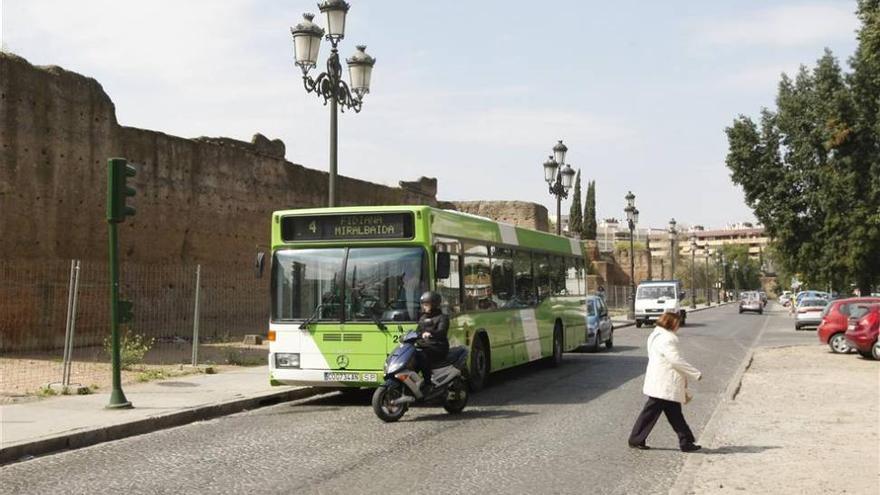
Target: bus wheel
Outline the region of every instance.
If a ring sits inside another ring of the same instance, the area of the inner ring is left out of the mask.
[[[485,387],[489,370],[489,359],[486,351],[484,338],[476,336],[473,341],[471,351],[471,358],[469,374],[469,387],[472,391],[476,392],[481,390]]]
[[[557,327],[554,331],[553,344],[553,352],[552,359],[551,363],[553,367],[557,367],[561,365],[563,360],[563,341],[562,334],[561,330]],[[597,343],[599,338],[597,335],[596,339]]]
[[[383,422],[396,422],[404,415],[407,410],[407,404],[393,404],[393,401],[403,396],[401,384],[394,382],[389,382],[377,388],[372,397],[372,406],[375,413]]]

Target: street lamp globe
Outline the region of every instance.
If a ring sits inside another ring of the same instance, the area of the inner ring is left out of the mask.
[[[561,165],[565,163],[566,154],[568,149],[566,145],[563,144],[562,140],[559,140],[557,144],[553,148],[554,158],[557,163]]]
[[[634,225],[638,224],[639,218],[639,211],[638,209],[634,207],[633,210],[633,223]]]
[[[562,178],[562,186],[566,193],[570,190],[573,184],[576,173],[574,169],[567,164],[565,164],[561,172]]]
[[[545,176],[545,181],[550,184],[553,184],[556,180],[559,164],[556,160],[554,160],[553,156],[549,156],[547,160],[543,164]]]
[[[628,222],[633,222],[634,220],[634,207],[630,206],[626,206],[624,210],[625,211]]]
[[[676,234],[676,221],[673,217],[669,222],[669,233],[672,234]]]
[[[696,251],[696,250],[698,246],[697,242],[697,238],[695,234],[691,234],[690,241],[690,246],[692,251]]]
[[[351,6],[343,0],[324,0],[318,4],[320,11],[326,15],[327,25],[327,38],[335,45],[340,40],[344,38],[346,14]]]
[[[627,203],[627,207],[632,208],[635,206],[635,195],[630,191],[629,190],[627,194],[625,197]]]
[[[376,59],[365,52],[366,45],[358,45],[354,54],[346,60],[349,68],[351,88],[357,95],[359,99],[363,99],[364,95],[369,93],[370,86],[371,74]]]
[[[315,67],[317,62],[321,39],[324,34],[324,30],[319,26],[313,22],[314,14],[308,13],[304,13],[302,22],[291,28],[295,50],[295,64],[301,68],[305,76],[310,69]]]

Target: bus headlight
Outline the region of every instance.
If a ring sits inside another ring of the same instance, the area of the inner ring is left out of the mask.
[[[300,354],[296,353],[275,353],[275,368],[300,368]]]

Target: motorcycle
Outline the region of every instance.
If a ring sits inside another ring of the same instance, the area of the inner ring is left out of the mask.
[[[423,377],[415,370],[417,344],[420,339],[418,332],[411,331],[400,340],[400,344],[388,357],[385,364],[385,383],[377,388],[372,397],[372,404],[375,414],[384,422],[396,422],[406,413],[410,404],[421,402],[442,401],[444,409],[451,414],[460,413],[466,406],[468,399],[468,387],[463,374],[466,364],[468,349],[462,346],[451,348],[447,356],[446,362],[432,369],[431,383],[424,394],[422,390]]]

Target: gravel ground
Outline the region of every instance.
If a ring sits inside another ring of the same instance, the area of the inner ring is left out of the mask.
[[[827,346],[814,346],[757,349],[750,368],[744,376],[741,391],[734,401],[722,405],[715,418],[717,433],[707,448],[705,457],[697,472],[690,493],[727,493],[818,494],[835,493],[880,494],[880,441],[878,437],[878,390],[880,386],[880,362],[863,359],[855,355],[837,355],[829,352]]]

